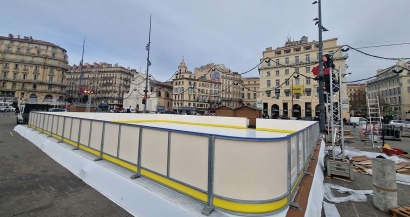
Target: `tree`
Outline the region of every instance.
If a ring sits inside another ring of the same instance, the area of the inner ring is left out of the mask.
[[[366,102],[366,92],[364,87],[360,87],[353,95],[352,99],[351,100],[351,108],[356,111],[361,110],[362,112],[366,112],[366,107],[367,109]]]

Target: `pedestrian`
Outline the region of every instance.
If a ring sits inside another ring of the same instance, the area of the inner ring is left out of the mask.
[[[20,112],[19,108],[17,106],[15,110],[15,115],[18,115]]]

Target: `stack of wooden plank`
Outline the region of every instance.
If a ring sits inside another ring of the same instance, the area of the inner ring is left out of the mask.
[[[365,156],[355,156],[353,157],[352,158],[354,171],[363,174],[369,174],[369,175],[371,174],[367,172],[368,169],[372,169],[371,158],[369,158]],[[403,162],[396,164],[396,169],[397,173],[406,174],[406,175],[410,175],[410,162]]]
[[[390,209],[390,212],[391,216],[396,217],[410,217],[410,206],[405,206],[407,207],[400,207],[392,209]]]

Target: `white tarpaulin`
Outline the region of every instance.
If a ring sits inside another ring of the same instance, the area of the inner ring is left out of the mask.
[[[365,156],[371,158],[375,158],[380,155],[386,158],[387,159],[394,161],[396,164],[402,162],[408,162],[408,160],[395,156],[389,156],[383,153],[369,152],[365,151],[361,151],[357,149],[354,149],[349,147],[345,147],[345,155],[350,157],[350,159],[354,156]],[[341,153],[341,149],[339,147],[335,147],[335,152],[336,156],[340,154]],[[325,149],[328,150],[326,151],[331,150],[331,147],[329,147]]]
[[[336,185],[329,183],[325,183],[324,185],[323,183],[324,197],[330,202],[335,203],[339,203],[348,201],[361,202],[366,202],[367,200],[367,196],[365,195],[371,195],[373,194],[373,190],[355,190]],[[332,191],[331,190],[332,188],[338,190],[338,192],[343,193],[348,193],[351,195],[344,197],[335,197]]]
[[[326,217],[341,217],[335,205],[333,204],[328,203],[323,201],[324,212]]]

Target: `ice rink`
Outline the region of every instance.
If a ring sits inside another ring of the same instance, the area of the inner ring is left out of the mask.
[[[210,126],[205,126],[186,124],[171,123],[161,122],[139,122],[137,123],[129,123],[131,124],[145,126],[160,128],[165,129],[171,129],[188,132],[199,133],[209,134],[221,136],[226,137],[247,138],[260,139],[265,139],[280,138],[289,135],[285,133],[279,133],[273,132],[263,131],[252,129],[243,129],[229,128]]]

